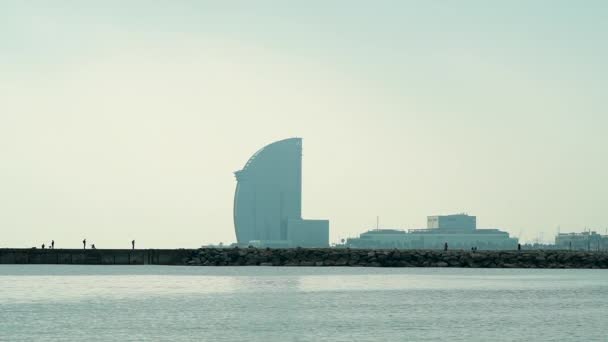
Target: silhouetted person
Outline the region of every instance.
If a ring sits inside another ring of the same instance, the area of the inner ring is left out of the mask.
[[[519,242],[517,247],[518,251],[521,251],[521,245]]]
[[[83,239],[82,243],[83,241],[83,249],[86,249],[86,239],[87,238]]]
[[[95,244],[92,244],[91,247],[91,249],[96,249]]]
[[[444,251],[447,251],[448,249],[448,244],[446,241],[444,244]]]
[[[45,245],[44,242],[41,246],[42,249],[45,249]]]
[[[131,244],[132,242],[132,248],[134,251],[135,245],[135,240],[132,240]]]
[[[51,249],[54,249],[54,244],[55,244],[53,239],[51,242]]]

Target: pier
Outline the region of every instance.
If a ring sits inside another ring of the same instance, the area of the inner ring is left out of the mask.
[[[6,248],[0,250],[0,264],[75,264],[98,265],[177,265],[184,264],[184,261],[191,256],[194,250],[190,249],[88,249],[68,249]]]

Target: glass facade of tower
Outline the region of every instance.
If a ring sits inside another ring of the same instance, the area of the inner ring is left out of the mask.
[[[255,244],[264,246],[307,247],[323,247],[328,245],[328,231],[329,223],[325,220],[305,220],[301,219],[302,171],[302,138],[291,138],[272,143],[259,150],[247,162],[242,170],[235,172],[237,183],[234,200],[234,221],[237,240],[239,245]]]

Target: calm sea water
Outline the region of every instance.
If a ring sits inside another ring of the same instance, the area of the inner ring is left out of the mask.
[[[608,341],[608,270],[559,270],[375,268],[172,267],[150,266],[0,265],[0,340],[5,341],[134,341],[155,340],[188,341],[353,341],[431,341],[440,340],[463,341]]]

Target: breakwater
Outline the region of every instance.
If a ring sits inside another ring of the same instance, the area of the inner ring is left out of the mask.
[[[320,249],[297,248],[293,249],[267,249],[245,248],[222,249],[204,248],[192,252],[186,264],[191,265],[216,266],[237,266],[249,265],[272,266],[342,266],[365,267],[456,267],[479,268],[608,268],[608,252],[587,252],[552,250],[510,251],[463,251],[459,250],[449,251],[423,250],[379,250],[328,248]]]
[[[194,250],[190,249],[136,249],[134,250],[126,249],[37,249],[37,248],[25,249],[8,248],[6,249],[0,249],[0,264],[75,264],[98,265],[143,265],[147,264],[166,265],[182,265],[189,260]]]
[[[426,250],[378,250],[331,248],[262,249],[254,248],[212,248],[190,249],[135,249],[14,249],[0,249],[0,264],[76,264],[99,265],[148,265],[236,266],[330,266],[375,267],[455,267],[478,268],[599,268],[608,269],[608,252],[592,252],[553,250],[495,251],[464,251],[458,250],[448,251]]]

